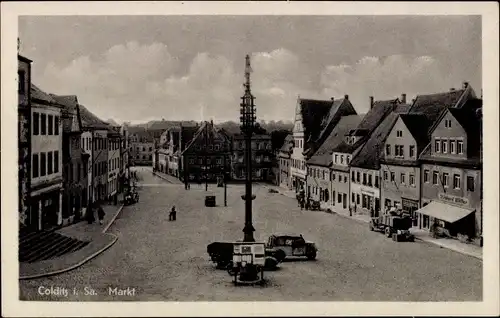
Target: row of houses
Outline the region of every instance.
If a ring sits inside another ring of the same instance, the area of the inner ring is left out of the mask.
[[[124,149],[128,149],[126,131],[122,128],[112,126],[101,120],[80,103],[75,95],[58,95],[46,93],[32,83],[31,72],[32,61],[18,54],[18,119],[19,175],[19,218],[22,229],[31,230],[45,230],[65,225],[83,219],[88,208],[105,200],[116,200],[117,194],[122,191],[121,186],[128,160],[127,153]]]
[[[180,125],[167,130],[161,135],[158,146],[155,151],[153,167],[159,171],[176,177],[183,181],[196,182],[214,182],[221,178],[233,181],[244,181],[246,176],[244,155],[245,147],[244,136],[240,134],[233,134],[216,126],[212,121],[193,125]],[[251,144],[252,152],[252,176],[254,181],[268,181],[272,178],[272,168],[274,159],[271,142],[271,136],[267,134],[255,134],[252,138]]]
[[[319,201],[322,207],[342,214],[362,214],[377,216],[393,207],[404,210],[413,216],[415,228],[429,230],[434,227],[450,236],[465,236],[482,245],[482,101],[467,82],[461,88],[434,94],[421,94],[407,104],[405,93],[394,99],[377,101],[370,97],[370,110],[363,116],[357,114],[347,95],[343,99],[315,100],[298,98],[295,116],[293,133],[289,135],[279,153],[279,183],[281,187],[295,190],[298,194],[301,190],[312,200]]]

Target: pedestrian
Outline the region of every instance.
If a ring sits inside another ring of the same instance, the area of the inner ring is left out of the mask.
[[[173,206],[169,214],[169,221],[175,221],[176,219],[176,211],[175,206]]]
[[[104,220],[105,213],[101,206],[98,209],[97,213],[98,213],[99,224],[102,225],[103,223],[103,218]]]

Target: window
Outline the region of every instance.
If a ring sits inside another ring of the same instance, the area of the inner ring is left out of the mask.
[[[394,182],[395,180],[395,173],[393,172],[389,173],[391,174],[391,182]]]
[[[194,164],[194,159],[192,158],[189,159],[189,164]]]
[[[337,163],[338,159],[338,155],[336,153],[335,156],[335,161],[334,159],[335,163]]]
[[[152,151],[152,147],[149,147],[149,151]]]
[[[386,146],[386,155],[388,155],[388,157],[391,153],[391,147],[388,143]]]
[[[403,131],[399,130],[397,132],[397,137],[402,137],[402,132]]]
[[[355,195],[356,194],[352,193],[352,198],[351,199],[354,204],[355,202]]]
[[[42,135],[46,135],[47,134],[46,131],[46,124],[47,126],[46,119],[46,114],[41,114],[41,122],[40,127],[41,125],[41,130],[40,134]]]
[[[21,71],[23,70],[19,71],[18,72],[18,91],[19,93],[24,94],[25,92],[25,71]]]
[[[436,139],[435,142],[435,147],[434,151],[438,153],[440,152],[440,144],[441,144],[439,139]]]
[[[383,177],[386,182],[388,179],[388,172],[386,171],[383,172]]]
[[[454,174],[453,179],[453,187],[456,189],[460,189],[461,187],[461,179],[460,175],[456,174]]]
[[[53,135],[53,117],[52,115],[48,115],[48,135]]]
[[[371,186],[372,186],[372,176],[370,173],[368,176],[368,185]]]
[[[32,167],[33,173],[32,171],[33,178],[37,178],[39,175],[39,155],[37,154],[33,154]]]
[[[360,195],[358,194],[356,194],[356,202],[359,206],[360,202]]]
[[[48,152],[47,157],[47,163],[48,165],[47,170],[47,174],[49,175],[53,173],[53,154],[52,152]]]
[[[344,176],[344,183],[347,183],[347,178],[348,180],[347,176]]]
[[[447,128],[451,128],[451,120],[445,120],[445,127]]]
[[[474,177],[472,176],[467,176],[467,191],[474,192]]]
[[[39,113],[35,112],[33,114],[33,135],[39,135],[39,124],[40,126],[39,119]]]
[[[367,181],[367,178],[366,173],[363,173],[363,180],[362,184],[365,185],[366,185]]]
[[[341,193],[338,193],[338,201],[337,199],[338,203],[341,203],[342,199],[342,197]]]
[[[378,188],[379,188],[379,176],[375,176],[375,187]]]
[[[447,147],[448,143],[447,140],[443,140],[442,143],[442,153],[447,153]]]
[[[398,157],[404,157],[404,146],[402,145],[395,145],[395,156]]]
[[[351,163],[350,162],[350,156],[347,156],[346,161],[347,164]]]
[[[217,158],[216,161],[216,162],[218,165],[222,164],[222,159],[221,158]]]
[[[40,156],[40,176],[45,176],[46,174],[46,167],[47,169],[46,162],[46,153],[41,153]]]
[[[356,178],[357,183],[361,182],[360,181],[360,173],[358,170]]]
[[[454,140],[451,140],[449,141],[450,145],[450,152],[451,154],[455,154],[456,151],[455,142]]]
[[[429,170],[424,170],[424,176],[423,174],[424,182],[427,183],[429,182]]]
[[[414,157],[415,153],[415,147],[414,145],[410,145],[409,148],[409,155],[412,159]]]
[[[463,154],[463,141],[459,141],[461,140],[457,141],[457,153],[459,154]]]
[[[334,172],[332,175],[332,179],[334,182],[336,178],[336,174]]]
[[[400,180],[401,184],[405,184],[405,173],[401,173],[400,176]]]
[[[448,182],[449,174],[447,173],[443,173],[442,182],[444,187],[447,187],[449,183]]]
[[[415,185],[415,176],[411,174],[409,176],[409,184],[414,187]]]
[[[342,154],[340,157],[340,162],[342,165],[344,161],[344,157]]]
[[[355,173],[356,172],[352,171],[351,176],[351,181],[353,181],[354,183],[355,179]]]
[[[332,192],[332,204],[335,205],[335,196],[336,192],[334,189]]]

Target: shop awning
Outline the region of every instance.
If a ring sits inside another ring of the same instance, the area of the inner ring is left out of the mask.
[[[416,211],[416,212],[433,217],[451,223],[453,223],[471,214],[474,210],[451,205],[444,203],[436,201],[432,201],[432,202]]]

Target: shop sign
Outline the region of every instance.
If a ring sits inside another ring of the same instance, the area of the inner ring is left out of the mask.
[[[463,206],[468,205],[469,203],[468,199],[466,198],[455,196],[443,193],[440,193],[438,196],[439,199],[444,202],[455,204]]]

